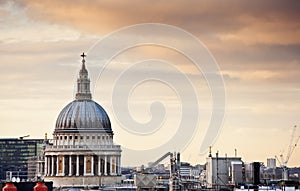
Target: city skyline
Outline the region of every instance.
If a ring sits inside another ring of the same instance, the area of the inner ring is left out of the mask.
[[[93,56],[88,54],[92,46],[105,36],[123,27],[145,23],[158,23],[176,26],[190,33],[202,41],[216,60],[224,79],[226,91],[226,110],[223,126],[213,147],[213,153],[219,152],[222,156],[226,154],[233,156],[236,148],[243,161],[260,161],[266,164],[266,160],[287,150],[294,124],[300,126],[300,62],[299,49],[300,43],[299,1],[254,1],[248,2],[232,1],[228,3],[216,1],[175,1],[171,3],[164,1],[149,4],[145,1],[134,1],[130,3],[103,1],[41,1],[29,0],[27,1],[0,1],[1,28],[0,33],[1,66],[0,102],[1,100],[0,123],[2,129],[1,138],[10,137],[18,137],[30,134],[32,138],[43,138],[46,132],[51,139],[57,117],[62,108],[74,98],[75,84],[81,63],[80,53],[87,52],[86,62],[93,86],[93,99],[104,107],[111,119],[116,142],[124,145],[137,147],[135,142],[124,136],[125,131],[118,127],[112,107],[108,100],[111,86],[115,83],[109,79],[116,71],[122,71],[126,64],[135,63],[141,60],[157,59],[173,63],[182,71],[193,76],[199,97],[201,120],[198,128],[182,154],[183,160],[195,164],[204,162],[207,153],[199,154],[200,144],[210,117],[210,92],[202,73],[196,72],[194,67],[189,65],[189,61],[177,52],[162,47],[146,46],[129,50],[112,61],[118,63],[108,68],[109,75],[97,80],[101,66],[92,63]],[[141,137],[140,143],[145,140],[137,149],[152,148],[163,142],[166,134],[172,137],[170,129],[177,122],[178,113],[172,113],[173,104],[174,93],[160,85],[147,83],[145,88],[141,87],[130,98],[136,103],[130,113],[140,121],[146,123],[149,119],[149,102],[153,97],[171,104],[166,110],[172,118],[165,120],[166,128],[154,139]],[[157,160],[157,155],[152,160],[139,156],[133,157],[123,154],[123,165],[138,165]],[[299,166],[300,148],[296,147],[288,166]],[[158,67],[156,72],[163,75],[170,68]],[[149,96],[146,87],[158,87]],[[189,46],[181,39],[176,39],[184,46]],[[174,145],[171,151],[179,151]],[[144,38],[136,33],[137,38]],[[147,67],[138,70],[145,71]],[[148,63],[151,67],[156,64]]]

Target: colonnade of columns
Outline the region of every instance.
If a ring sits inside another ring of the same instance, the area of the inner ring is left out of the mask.
[[[102,176],[113,175],[121,175],[121,156],[109,155],[98,156],[96,155],[46,155],[45,158],[45,175],[48,176],[97,176],[104,175]]]

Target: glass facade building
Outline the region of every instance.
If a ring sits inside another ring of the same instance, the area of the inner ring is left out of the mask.
[[[26,181],[28,177],[28,159],[31,157],[36,156],[41,154],[43,150],[43,145],[44,139],[26,139],[18,138],[20,139],[14,138],[5,138],[0,140],[0,180],[3,181],[10,177],[11,178],[13,177],[19,179],[20,181],[24,180]]]

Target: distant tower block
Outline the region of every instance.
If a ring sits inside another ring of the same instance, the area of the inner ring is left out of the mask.
[[[86,55],[82,53],[82,65],[77,82],[77,90],[75,100],[70,103],[62,109],[57,119],[55,129],[53,135],[53,145],[45,148],[45,181],[53,181],[53,187],[76,187],[95,186],[118,183],[121,182],[121,150],[120,145],[113,144],[113,132],[111,128],[110,120],[105,110],[99,104],[92,100],[92,95],[90,89],[90,80],[88,76],[88,72],[85,65],[85,59]]]
[[[218,151],[217,150],[216,156],[210,156],[206,158],[206,175],[205,173],[206,179],[207,187],[210,188],[218,190],[227,188],[228,181],[230,181],[235,184],[240,184],[243,182],[242,165],[243,163],[240,157],[232,157],[226,156],[224,157],[220,156]]]
[[[276,159],[274,158],[268,158],[267,161],[267,168],[272,168],[272,169],[276,168]]]

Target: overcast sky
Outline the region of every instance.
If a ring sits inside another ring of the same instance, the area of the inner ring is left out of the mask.
[[[94,99],[105,108],[111,119],[116,143],[135,149],[148,149],[156,147],[174,136],[178,124],[182,121],[181,117],[183,100],[178,100],[181,88],[187,93],[187,87],[175,74],[179,71],[189,77],[197,94],[200,120],[190,139],[183,148],[175,145],[169,151],[181,151],[183,160],[193,163],[203,163],[207,154],[199,154],[200,146],[210,121],[212,99],[209,85],[204,73],[199,72],[191,62],[178,51],[169,48],[150,45],[132,48],[114,58],[98,80],[97,76],[104,66],[92,61],[97,61],[94,45],[105,36],[124,27],[145,23],[160,23],[178,27],[199,39],[211,53],[220,68],[220,73],[224,80],[226,92],[226,109],[224,122],[215,142],[211,143],[214,154],[218,150],[221,155],[234,155],[234,148],[245,161],[257,161],[266,162],[266,159],[287,151],[294,125],[300,126],[300,1],[290,1],[269,0],[245,1],[161,1],[95,1],[73,0],[60,1],[46,0],[10,1],[0,0],[0,82],[0,115],[1,137],[17,137],[29,134],[33,138],[43,138],[45,132],[52,136],[56,118],[63,107],[73,100],[74,87],[80,66],[80,53],[89,51],[86,62],[93,85]],[[119,124],[118,113],[111,102],[112,96],[117,80],[122,79],[124,86],[142,78],[150,73],[159,76],[167,76],[174,80],[173,89],[158,82],[145,82],[140,86],[135,87],[128,98],[131,116],[138,122],[145,123],[153,118],[158,111],[149,109],[153,100],[165,103],[165,118],[156,131],[148,136],[133,135]],[[122,158],[124,165],[134,165],[153,161],[164,153],[159,152],[152,158],[128,155],[125,148]],[[156,37],[178,42],[181,48],[186,47],[192,49],[184,38],[172,39],[172,35],[165,36],[157,31],[151,31]],[[134,73],[118,79],[118,73],[126,72],[137,63],[154,58],[155,62],[146,62],[143,66],[135,68]],[[300,148],[296,147],[289,163],[292,166],[299,166]],[[143,39],[144,35],[131,33],[133,37]],[[112,51],[112,47],[103,47],[105,53]],[[183,96],[183,99],[190,100],[190,96]],[[300,135],[299,129],[294,136]]]

